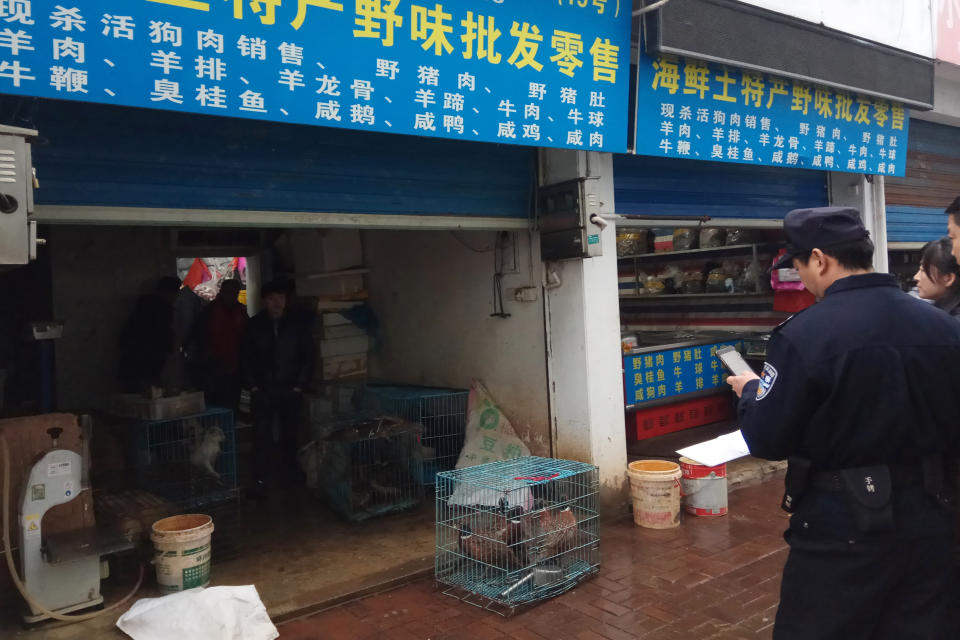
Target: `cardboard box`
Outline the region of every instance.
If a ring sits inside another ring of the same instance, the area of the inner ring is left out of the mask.
[[[364,334],[358,336],[320,340],[320,356],[324,359],[332,357],[360,354],[366,354],[370,349],[370,337]]]
[[[326,313],[320,312],[320,318],[322,327],[328,327],[352,324],[352,321],[345,315],[341,313]]]
[[[288,233],[293,254],[295,270],[299,274],[331,272],[355,268],[363,265],[363,251],[360,231],[353,229],[298,229]]]
[[[362,337],[367,335],[366,329],[352,324],[340,324],[342,325],[323,326],[320,332],[322,339],[327,340],[333,340],[345,338]]]
[[[320,278],[310,278],[299,275],[296,280],[296,290],[298,296],[303,296],[334,299],[339,300],[363,300],[367,298],[364,276],[360,274],[331,276]]]
[[[357,354],[322,358],[321,363],[321,371],[322,379],[326,381],[344,380],[361,378],[367,376],[367,353]]]

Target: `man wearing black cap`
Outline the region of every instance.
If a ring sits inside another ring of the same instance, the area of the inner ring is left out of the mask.
[[[892,276],[872,272],[873,245],[855,208],[820,208],[791,211],[783,222],[789,250],[774,268],[793,267],[819,302],[776,328],[761,377],[748,374],[727,379],[738,395],[742,433],[753,455],[772,460],[790,459],[783,507],[793,514],[785,537],[791,549],[784,571],[774,639],[938,638],[945,609],[953,543],[953,491],[946,479],[960,450],[960,365],[960,325],[946,314],[901,292]]]

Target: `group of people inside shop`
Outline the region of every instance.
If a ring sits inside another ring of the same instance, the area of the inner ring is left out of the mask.
[[[238,410],[243,389],[250,391],[250,409],[254,425],[254,497],[265,496],[273,478],[288,486],[299,481],[297,477],[296,451],[302,393],[310,387],[316,362],[316,350],[312,333],[312,314],[292,306],[292,285],[281,281],[270,282],[261,289],[262,310],[250,319],[246,306],[240,302],[241,282],[231,277],[221,281],[216,299],[207,304],[176,277],[165,277],[156,281],[149,292],[139,297],[121,333],[118,378],[120,392],[153,395],[175,395],[186,389],[202,389],[208,405]]]

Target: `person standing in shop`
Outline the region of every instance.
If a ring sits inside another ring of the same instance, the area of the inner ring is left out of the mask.
[[[952,243],[949,237],[927,243],[924,247],[921,254],[920,267],[914,277],[917,282],[917,287],[920,298],[932,301],[936,307],[956,317],[960,317],[960,267],[952,254]]]
[[[202,328],[205,357],[205,373],[204,390],[208,402],[237,412],[241,391],[240,368],[240,357],[241,345],[248,322],[247,308],[239,301],[239,294],[243,286],[237,279],[224,279],[220,284],[218,295],[212,303],[207,307]]]
[[[180,381],[174,355],[176,349],[175,330],[175,301],[181,286],[180,279],[167,275],[154,281],[147,292],[137,298],[132,312],[122,329],[119,340],[120,355],[117,369],[119,390],[124,393],[146,393],[155,390],[179,392]]]
[[[290,308],[288,290],[282,283],[272,282],[262,288],[261,293],[264,309],[248,322],[241,352],[241,372],[244,386],[251,391],[251,407],[254,423],[255,457],[254,461],[255,493],[260,498],[272,487],[276,475],[289,487],[299,478],[296,456],[299,436],[301,395],[311,383],[316,360],[316,354],[309,321],[299,316]],[[279,444],[274,437],[275,426],[279,435]]]
[[[775,329],[761,377],[750,373],[727,379],[740,398],[738,410],[742,433],[753,455],[769,460],[789,459],[783,508],[792,514],[785,537],[791,549],[784,569],[774,640],[940,638],[947,606],[954,546],[955,486],[950,482],[960,450],[960,405],[954,396],[960,385],[960,322],[899,290],[894,276],[872,272],[873,245],[855,208],[818,208],[791,211],[783,222],[789,250],[773,268],[794,267],[819,302]]]

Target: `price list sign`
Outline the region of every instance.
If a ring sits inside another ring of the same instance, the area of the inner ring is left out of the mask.
[[[719,388],[725,384],[726,370],[716,354],[717,350],[728,345],[741,350],[741,342],[727,342],[715,344],[696,346],[624,356],[625,396],[626,404],[636,404]]]

